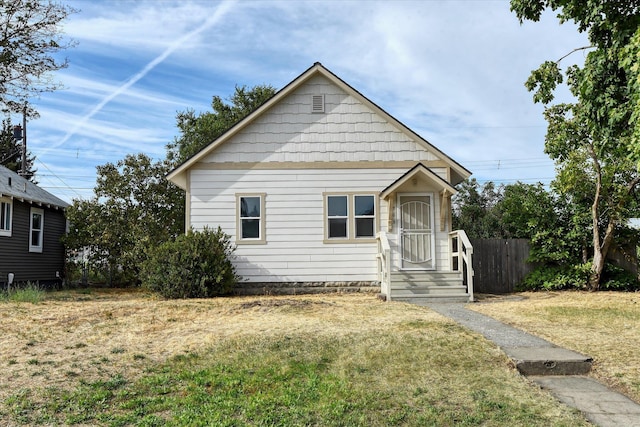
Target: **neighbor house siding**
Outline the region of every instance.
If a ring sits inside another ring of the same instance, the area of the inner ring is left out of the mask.
[[[15,273],[14,281],[19,282],[33,281],[38,282],[56,282],[56,271],[62,276],[64,264],[64,248],[60,240],[65,233],[66,225],[63,211],[41,207],[44,211],[43,253],[29,252],[30,214],[32,205],[13,199],[13,214],[12,233],[11,237],[0,237],[0,282],[6,282],[8,273]]]
[[[284,99],[202,160],[203,163],[247,162],[251,163],[310,162],[430,161],[440,160],[435,154],[427,151],[423,145],[413,140],[368,107],[322,76],[315,76]],[[325,94],[325,113],[311,113],[312,96]]]
[[[191,225],[196,229],[220,226],[235,241],[236,225],[235,221],[236,194],[254,192],[265,193],[266,245],[238,245],[235,253],[238,272],[244,279],[256,282],[309,281],[377,281],[376,243],[371,241],[355,243],[325,243],[324,193],[342,193],[346,194],[366,192],[377,196],[379,191],[402,174],[404,170],[351,169],[311,170],[269,170],[223,171],[195,169],[191,171],[190,184]],[[377,219],[382,229],[386,229],[387,203],[377,200]]]

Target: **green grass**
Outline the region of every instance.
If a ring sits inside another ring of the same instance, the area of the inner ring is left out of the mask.
[[[6,400],[2,413],[11,423],[29,425],[193,426],[390,426],[575,426],[588,425],[581,416],[562,406],[518,376],[501,354],[482,339],[447,322],[408,322],[390,330],[348,334],[295,334],[266,337],[255,336],[231,339],[198,354],[190,353],[174,357],[164,364],[151,365],[143,376],[131,380],[119,374],[107,380],[88,382],[81,379],[69,389],[53,387],[16,393]]]
[[[44,300],[46,296],[46,292],[40,288],[37,284],[28,283],[24,286],[20,287],[14,287],[7,290],[6,289],[0,292],[0,301],[9,302],[26,302],[35,304]]]

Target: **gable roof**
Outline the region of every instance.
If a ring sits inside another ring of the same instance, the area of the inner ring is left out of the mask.
[[[56,209],[63,209],[69,206],[69,204],[24,178],[18,174],[5,167],[0,165],[0,197],[5,197],[14,198],[21,201],[48,207],[52,207]]]
[[[380,192],[380,196],[382,199],[386,199],[400,187],[411,179],[422,176],[428,180],[433,182],[444,190],[446,190],[451,194],[456,194],[457,190],[445,180],[436,174],[423,164],[418,163],[386,188]]]
[[[227,141],[303,84],[316,75],[321,75],[368,107],[426,149],[432,152],[452,168],[452,180],[454,185],[470,176],[472,173],[441,151],[363,95],[321,64],[317,62],[292,81],[259,107],[246,117],[237,123],[222,135],[176,168],[167,175],[168,179],[183,189],[187,189],[187,181],[186,172],[194,165]]]

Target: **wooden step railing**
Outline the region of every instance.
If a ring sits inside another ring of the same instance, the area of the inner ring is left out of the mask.
[[[378,279],[381,285],[381,293],[386,296],[387,301],[391,301],[391,254],[390,247],[385,231],[381,231],[377,233],[376,237],[378,244],[378,251],[377,255],[378,265]]]
[[[451,270],[463,272],[463,282],[467,287],[467,292],[469,295],[469,301],[474,301],[473,280],[474,275],[473,266],[473,247],[469,239],[464,230],[456,230],[449,233],[449,246],[451,257]]]

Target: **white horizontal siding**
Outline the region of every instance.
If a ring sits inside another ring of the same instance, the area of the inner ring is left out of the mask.
[[[275,162],[378,161],[429,161],[438,160],[437,156],[427,150],[380,116],[322,76],[315,76],[246,127],[204,159],[203,163],[244,162]],[[325,95],[325,114],[311,114],[312,95]]]
[[[255,282],[295,281],[377,281],[376,243],[324,243],[324,192],[350,193],[367,192],[377,194],[406,171],[401,169],[307,170],[262,170],[240,171],[196,170],[191,171],[190,184],[191,225],[196,229],[220,227],[236,241],[236,193],[265,193],[266,245],[238,245],[235,253],[238,272],[244,279]],[[378,218],[385,222],[387,217],[386,203],[380,202]]]

